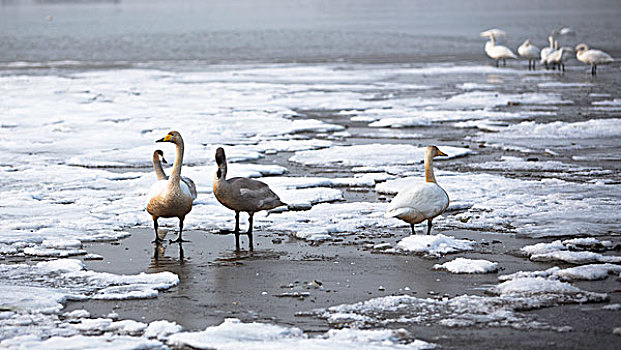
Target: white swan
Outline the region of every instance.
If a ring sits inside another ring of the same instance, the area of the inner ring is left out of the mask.
[[[397,194],[388,206],[385,216],[389,218],[394,217],[410,223],[412,234],[415,234],[414,225],[427,220],[428,224],[427,234],[429,235],[431,231],[432,223],[433,218],[443,213],[449,205],[449,198],[446,192],[436,182],[433,169],[433,158],[436,156],[447,156],[435,146],[427,146],[425,153],[424,163],[425,171],[425,178],[426,182],[404,189]]]
[[[556,67],[563,72],[565,71],[565,63],[570,56],[570,54],[574,49],[567,47],[562,47],[558,49],[551,53],[546,57],[546,61],[547,65],[551,64],[553,69]]]
[[[496,61],[496,66],[499,67],[499,61],[502,60],[504,65],[506,65],[506,59],[512,58],[517,60],[517,57],[510,49],[505,46],[495,44],[495,37],[493,33],[494,30],[487,30],[489,31],[482,32],[480,36],[486,36],[490,39],[485,45],[485,51],[487,55],[491,58]]]
[[[545,65],[546,69],[550,69],[547,63],[547,58],[551,53],[555,51],[554,44],[554,37],[549,35],[548,39],[549,43],[549,47],[546,47],[540,50],[540,58],[541,58],[540,62]]]
[[[162,151],[158,149],[158,150],[154,151],[152,159],[152,163],[156,176],[158,180],[168,180],[168,176],[165,173],[161,163],[167,163],[165,159]],[[181,180],[187,185],[190,191],[193,200],[197,198],[197,192],[195,183],[189,178],[181,175]]]
[[[267,184],[257,180],[239,177],[226,179],[227,171],[227,163],[225,153],[223,148],[219,147],[216,151],[215,157],[218,168],[213,181],[213,191],[214,195],[219,202],[226,207],[234,211],[236,220],[234,232],[236,241],[236,251],[240,250],[239,237],[239,215],[241,211],[247,212],[249,216],[249,225],[246,234],[249,239],[249,249],[253,251],[253,217],[254,213],[262,210],[269,210],[286,204],[282,202],[278,196],[269,188]],[[223,233],[232,233],[228,230],[222,230]]]
[[[596,75],[597,64],[605,64],[613,62],[614,58],[607,53],[603,51],[595,49],[589,49],[586,44],[582,43],[576,46],[576,56],[578,60],[586,64],[591,65],[591,74]]]
[[[157,233],[158,227],[158,218],[162,217],[166,218],[175,217],[179,218],[179,232],[178,237],[174,242],[182,242],[182,235],[184,218],[192,210],[192,196],[188,187],[181,179],[181,169],[183,160],[184,146],[183,140],[178,131],[171,131],[163,138],[155,142],[170,142],[176,144],[176,156],[171,175],[167,180],[162,179],[153,184],[149,190],[146,208],[147,212],[151,215],[154,223],[155,237],[154,243],[162,242]]]
[[[534,70],[536,61],[540,56],[540,49],[536,46],[532,45],[532,44],[528,38],[518,49],[518,54],[522,57],[528,59],[529,65],[529,70]]]

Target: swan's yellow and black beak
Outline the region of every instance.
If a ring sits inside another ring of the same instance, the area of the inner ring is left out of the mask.
[[[154,142],[171,142],[172,136],[169,134],[166,135],[166,136],[161,139],[160,139]]]
[[[438,149],[438,156],[448,156],[448,155]]]

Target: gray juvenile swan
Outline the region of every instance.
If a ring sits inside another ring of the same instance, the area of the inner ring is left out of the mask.
[[[213,192],[216,198],[221,204],[235,212],[235,229],[231,232],[235,234],[236,244],[236,251],[240,250],[239,237],[239,215],[241,211],[247,212],[249,216],[249,224],[247,234],[249,241],[249,249],[253,251],[253,238],[252,234],[253,226],[253,217],[254,213],[262,210],[269,210],[286,204],[282,202],[278,196],[264,183],[260,181],[251,179],[238,177],[226,179],[227,171],[227,163],[225,153],[223,148],[219,147],[216,151],[215,157],[218,168],[213,181]],[[231,231],[225,230],[221,231],[225,233],[230,233]]]
[[[168,163],[165,159],[162,151],[158,149],[153,153],[152,162],[155,173],[158,180],[168,180],[168,176],[166,175],[162,166],[162,163]],[[188,187],[192,196],[192,200],[197,198],[197,192],[195,183],[189,178],[181,175],[181,181],[183,181]]]
[[[178,238],[174,242],[182,242],[183,221],[186,215],[191,211],[193,199],[189,188],[181,179],[181,169],[183,160],[184,144],[181,135],[176,131],[170,131],[165,137],[155,142],[170,142],[176,144],[176,156],[171,175],[168,179],[161,179],[154,183],[149,190],[146,208],[147,212],[152,216],[154,224],[155,238],[154,242],[158,243],[161,242],[157,234],[158,224],[157,220],[161,217],[168,218],[175,217],[179,218],[179,231]]]
[[[443,213],[447,208],[449,204],[449,197],[442,187],[437,184],[433,170],[433,158],[436,156],[447,156],[435,146],[427,146],[425,153],[424,164],[426,182],[405,189],[399,192],[389,204],[385,217],[389,218],[394,217],[404,221],[410,223],[412,234],[415,234],[414,225],[427,220],[428,224],[427,235],[431,232],[433,218]]]

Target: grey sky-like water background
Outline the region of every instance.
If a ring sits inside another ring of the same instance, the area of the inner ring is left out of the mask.
[[[474,61],[485,59],[482,49],[485,41],[477,35],[482,30],[498,26],[507,31],[506,45],[516,47],[527,38],[542,48],[551,30],[566,26],[573,27],[578,35],[564,39],[570,45],[583,41],[617,55],[621,52],[621,41],[617,38],[621,32],[621,4],[617,1],[497,1],[489,0],[465,1],[350,1],[289,1],[281,0],[259,1],[166,1],[162,0],[90,1],[32,1],[2,0],[0,4],[0,62],[40,62],[69,60],[110,63],[114,62],[149,63],[168,61],[196,61],[210,63],[271,62],[326,62],[339,61],[391,63],[395,62]]]

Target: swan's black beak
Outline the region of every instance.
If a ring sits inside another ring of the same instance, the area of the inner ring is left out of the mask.
[[[161,161],[163,162],[161,163],[167,164],[168,163],[162,155]]]
[[[154,142],[170,142],[172,137],[171,136],[169,133],[168,135],[167,135],[161,139],[160,139]]]

